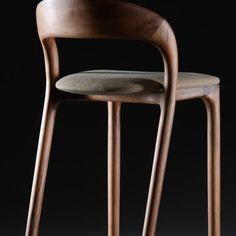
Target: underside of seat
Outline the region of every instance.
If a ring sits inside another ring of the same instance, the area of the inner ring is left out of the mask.
[[[129,71],[107,70],[88,70],[90,71],[85,71],[63,77],[56,82],[56,88],[62,91],[75,94],[88,95],[116,95],[135,94],[158,93],[163,92],[164,73],[160,72]],[[180,72],[178,75],[178,80],[177,89],[189,88],[202,87],[219,84],[219,78],[210,75],[184,72]]]

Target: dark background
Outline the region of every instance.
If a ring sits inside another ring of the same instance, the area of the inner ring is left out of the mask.
[[[1,5],[1,142],[0,181],[0,236],[23,236],[26,220],[44,97],[45,82],[43,58],[35,22],[35,7],[39,1],[4,1]],[[56,124],[41,224],[40,235],[48,236],[77,235],[106,235],[106,156],[107,110],[106,103],[84,103],[64,103],[59,107]],[[235,166],[236,162],[235,139],[236,128],[235,101],[235,41],[236,35],[233,12],[233,1],[224,1],[202,0],[194,1],[178,0],[138,0],[134,2],[156,11],[167,19],[173,27],[178,40],[180,65],[180,71],[203,72],[219,76],[221,81],[222,143],[222,227],[223,235],[232,236],[236,235],[236,201],[235,185],[236,175]],[[194,236],[207,235],[206,158],[206,116],[203,104],[200,100],[177,103],[175,119],[159,220],[158,231],[163,236],[189,235]],[[159,114],[159,108],[152,105],[140,105],[124,104],[122,112],[122,174],[121,231],[122,235],[140,235],[143,221]],[[111,41],[81,40],[59,40],[62,70],[61,75],[87,69],[102,68],[148,70],[161,70],[162,66],[159,53],[154,47],[143,43],[115,40]]]

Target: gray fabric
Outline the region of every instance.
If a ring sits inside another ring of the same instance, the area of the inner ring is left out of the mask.
[[[141,94],[157,92],[162,92],[163,90],[164,73],[158,72],[125,71],[109,70],[92,70],[88,71],[84,71],[79,73],[73,74],[63,77],[56,82],[56,89],[67,92],[76,94],[93,95],[111,95],[134,94]],[[177,87],[178,89],[185,88],[191,88],[219,84],[219,78],[210,75],[194,73],[186,73],[180,72],[178,75],[178,82]]]

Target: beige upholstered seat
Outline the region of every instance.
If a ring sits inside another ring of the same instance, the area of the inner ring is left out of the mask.
[[[58,80],[56,84],[56,88],[62,91],[77,94],[92,95],[110,95],[133,94],[141,94],[153,92],[162,92],[163,88],[164,74],[160,72],[151,72],[129,71],[105,70],[90,70],[66,76]],[[179,89],[183,88],[198,87],[210,85],[219,84],[219,78],[212,76],[203,74],[193,73],[179,73],[178,84],[177,88]]]

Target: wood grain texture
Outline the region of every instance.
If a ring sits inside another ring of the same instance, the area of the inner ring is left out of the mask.
[[[55,119],[56,111],[57,106],[52,101],[48,92],[47,91],[46,95],[43,114],[41,125],[40,135],[39,140],[36,160],[34,174],[30,203],[26,231],[25,236],[36,236],[38,235],[40,219],[43,201],[44,192],[47,174],[52,138]]]
[[[214,92],[203,98],[206,108],[207,112],[208,128],[208,236],[221,236],[221,214],[220,207],[221,203],[220,184],[221,180],[220,173],[220,117],[220,92],[218,87]]]
[[[54,38],[60,37],[67,38],[123,38],[149,40],[160,26],[163,20],[163,18],[151,11],[137,5],[123,1],[100,0],[94,1],[89,0],[67,1],[56,1],[44,0],[37,6],[37,22],[39,34],[41,39],[53,37]]]
[[[163,55],[163,59],[165,66],[165,81],[164,85],[170,97],[174,98],[176,89],[178,65],[178,56],[175,36],[170,26],[164,18],[152,11],[128,2],[111,0],[100,0],[95,2],[87,0],[58,0],[45,0],[40,2],[37,8],[37,23],[39,35],[44,48],[48,48],[50,51],[49,38],[51,45],[54,38],[58,37],[67,38],[117,38],[137,40],[153,44],[160,50]],[[51,65],[57,64],[58,56],[55,49],[56,47],[54,42],[54,57],[51,57],[49,61]]]
[[[163,100],[163,103],[160,104],[161,112],[159,124],[157,137],[154,157],[151,177],[148,198],[144,226],[142,236],[154,236],[156,233],[156,227],[161,197],[163,186],[164,179],[167,160],[168,153],[171,134],[173,122],[174,114],[174,107],[167,101]]]
[[[177,89],[178,61],[178,54],[175,36],[170,26],[166,20],[155,12],[127,2],[116,0],[44,0],[37,5],[37,26],[44,53],[46,76],[46,94],[35,169],[26,233],[25,236],[37,236],[38,234],[44,191],[55,117],[57,105],[63,100],[92,101],[108,102],[108,236],[119,236],[120,212],[120,111],[122,102],[158,104],[161,108],[161,114],[157,137],[148,197],[143,232],[142,236],[155,236],[156,228],[167,159],[176,101],[199,98],[203,99],[206,105],[208,116],[208,219],[209,225],[208,236],[220,236],[220,122],[219,99],[219,86],[205,86],[194,88]],[[55,37],[70,38],[119,38],[143,41],[155,45],[160,51],[163,59],[165,72],[164,85],[164,91],[160,93],[140,95],[118,95],[114,96],[94,95],[77,95],[59,91],[55,87],[55,83],[60,77],[58,52]]]
[[[108,236],[120,236],[120,117],[121,103],[108,102]]]

